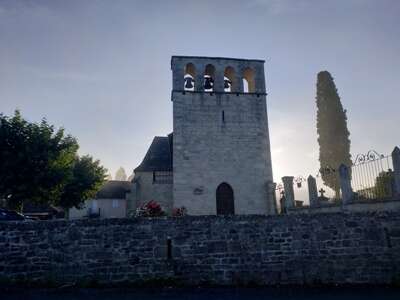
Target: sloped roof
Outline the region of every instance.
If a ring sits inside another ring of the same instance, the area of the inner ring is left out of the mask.
[[[165,171],[172,171],[172,134],[168,135],[170,136],[165,137],[155,136],[143,160],[139,166],[133,171],[137,172],[139,171],[142,172]]]
[[[23,213],[56,213],[62,210],[63,209],[59,208],[46,204],[36,204],[28,202],[26,203],[24,203],[23,209]]]
[[[126,193],[130,191],[131,187],[131,182],[127,181],[123,181],[109,180],[111,181],[106,181],[105,183],[96,194],[96,199],[125,199],[125,197]]]

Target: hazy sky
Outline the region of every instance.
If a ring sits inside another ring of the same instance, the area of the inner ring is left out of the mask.
[[[88,153],[99,159],[113,174],[122,165],[129,174],[139,164],[154,136],[169,134],[172,129],[172,117],[170,56],[175,55],[195,55],[266,59],[267,96],[274,175],[276,182],[283,175],[301,175],[316,174],[318,169],[318,148],[315,124],[316,115],[315,98],[316,73],[327,69],[334,77],[343,105],[347,109],[353,154],[362,153],[372,148],[387,155],[400,141],[400,1],[379,0],[309,1],[298,0],[150,1],[88,0],[36,1],[0,0],[0,112],[11,115],[17,107],[30,121],[38,121],[45,116],[51,124],[65,127],[67,132],[78,138],[82,155]]]

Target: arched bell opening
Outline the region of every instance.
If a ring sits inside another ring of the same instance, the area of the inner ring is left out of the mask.
[[[195,71],[195,67],[192,63],[188,63],[185,67],[184,78],[184,90],[187,91],[194,91],[195,85],[195,77],[196,73]]]
[[[217,187],[216,194],[216,201],[217,215],[233,215],[235,214],[234,203],[234,193],[232,187],[227,183],[223,182]]]
[[[204,77],[204,81],[203,88],[204,86],[204,91],[208,92],[212,92],[214,89],[215,72],[215,68],[213,65],[209,64],[208,64],[205,69]]]
[[[254,93],[255,91],[255,76],[254,71],[250,68],[246,68],[243,72],[243,92],[246,93]]]
[[[235,72],[233,68],[229,66],[229,67],[226,68],[224,74],[224,91],[226,92],[230,92],[234,91],[236,87],[235,78]]]

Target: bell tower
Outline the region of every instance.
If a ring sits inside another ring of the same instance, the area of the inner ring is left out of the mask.
[[[186,207],[189,215],[242,214],[275,214],[276,204],[270,187],[273,180],[272,172],[266,101],[266,92],[263,60],[257,60],[211,57],[183,56],[173,56],[171,62],[173,81],[172,95],[173,107],[173,207]]]

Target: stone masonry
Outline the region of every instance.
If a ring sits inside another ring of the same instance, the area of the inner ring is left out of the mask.
[[[168,281],[183,284],[215,284],[224,285],[253,283],[263,285],[292,284],[398,284],[400,279],[400,212],[383,212],[379,213],[339,213],[308,215],[262,216],[217,216],[149,219],[125,219],[0,223],[0,281],[7,284],[14,282],[22,284],[31,283],[54,283],[58,285],[94,283],[106,285],[118,284]],[[168,250],[169,239],[171,246]]]
[[[135,173],[138,184],[134,185],[134,189],[130,192],[135,194],[133,198],[135,200],[134,207],[135,208],[139,207],[153,200],[160,204],[165,212],[169,214],[172,212],[172,184],[155,184],[153,181],[153,176],[152,172],[139,172]]]
[[[275,214],[275,204],[267,185],[273,180],[271,162],[264,73],[264,61],[239,59],[199,57],[173,56],[171,64],[173,75],[173,89],[172,93],[173,109],[173,168],[174,184],[173,189],[174,207],[185,206],[191,215],[216,215],[216,190],[221,183],[228,183],[233,189],[235,214]],[[189,66],[196,84],[193,91],[184,90],[185,67]],[[214,87],[212,91],[205,91],[202,83],[207,73],[214,78]],[[252,70],[254,76],[249,81],[249,91],[244,91],[242,79],[247,70]],[[224,74],[229,77],[232,83],[231,92],[224,91]]]

